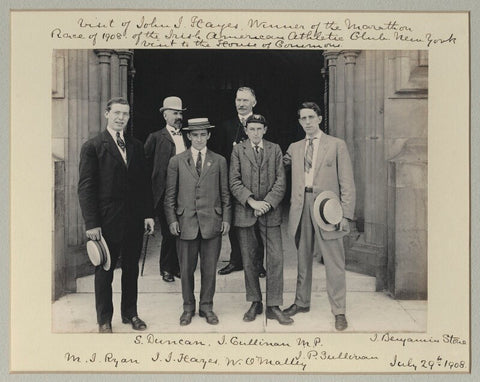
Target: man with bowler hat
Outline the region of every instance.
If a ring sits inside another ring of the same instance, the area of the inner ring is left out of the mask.
[[[95,267],[95,295],[97,318],[100,333],[112,333],[111,323],[113,314],[112,287],[113,274],[117,260],[121,257],[122,276],[121,281],[121,314],[123,323],[131,323],[133,330],[145,330],[147,326],[143,320],[138,317],[137,308],[137,284],[139,269],[138,263],[141,251],[143,234],[145,230],[153,234],[154,226],[151,190],[142,143],[124,132],[131,112],[128,102],[122,98],[112,98],[106,105],[105,116],[107,123],[106,129],[96,136],[83,144],[80,155],[78,191],[80,205],[85,223],[86,235],[90,240],[100,240],[104,238],[110,252],[111,266],[106,270],[101,264]]]
[[[190,324],[196,309],[196,303],[194,293],[194,272],[200,255],[201,284],[199,308],[199,315],[206,318],[207,323],[213,325],[218,324],[218,318],[213,311],[213,299],[215,291],[216,277],[216,267],[221,247],[221,236],[229,233],[231,218],[230,194],[228,186],[228,176],[226,158],[207,149],[207,142],[210,137],[210,129],[214,127],[209,122],[207,118],[189,119],[186,129],[188,138],[191,142],[191,148],[171,159],[168,167],[164,206],[166,218],[171,234],[177,237],[177,250],[179,255],[183,303],[183,312],[180,318],[180,325],[184,326]]]
[[[186,109],[182,107],[182,101],[179,97],[173,96],[164,98],[163,105],[160,110],[166,122],[165,128],[152,133],[148,136],[144,146],[145,152],[151,175],[152,187],[155,213],[158,218],[162,235],[162,241],[160,251],[159,268],[163,281],[168,282],[174,282],[174,276],[180,277],[178,258],[176,249],[175,238],[170,232],[163,209],[167,169],[170,158],[185,151],[188,145],[186,140],[182,132],[183,113]]]

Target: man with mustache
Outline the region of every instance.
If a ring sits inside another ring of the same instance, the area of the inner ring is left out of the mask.
[[[211,146],[214,151],[222,155],[226,158],[228,166],[230,163],[231,155],[234,146],[242,142],[248,138],[245,132],[246,121],[253,113],[253,109],[257,103],[255,93],[253,89],[248,87],[240,87],[237,91],[235,101],[236,108],[238,115],[231,119],[222,123],[214,134]],[[226,275],[232,272],[243,270],[243,264],[240,249],[240,244],[237,237],[236,230],[233,226],[229,233],[229,237],[231,248],[230,259],[228,264],[217,272],[221,275]],[[258,229],[255,229],[258,245],[256,258],[258,263],[259,277],[265,278],[266,272],[263,263],[264,249]]]
[[[145,155],[151,172],[152,187],[154,202],[155,213],[159,220],[162,237],[159,265],[162,278],[164,282],[174,282],[174,276],[180,278],[179,264],[176,247],[176,238],[170,232],[166,219],[163,207],[164,201],[167,170],[170,158],[185,151],[188,146],[185,138],[182,133],[183,112],[187,109],[182,107],[182,101],[179,97],[173,96],[164,98],[163,105],[160,110],[166,122],[166,127],[149,135],[144,145]]]

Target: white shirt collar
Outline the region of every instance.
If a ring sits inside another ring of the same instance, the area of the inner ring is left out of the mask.
[[[174,127],[167,124],[166,127],[167,129],[170,133],[175,132],[181,131],[181,129],[178,129]]]
[[[250,142],[253,149],[255,149],[255,146],[259,146],[258,147],[263,149],[264,147],[263,143],[263,139],[258,143],[260,144],[256,145],[251,141]]]
[[[252,112],[246,115],[242,115],[238,114],[238,117],[240,121],[243,119],[245,119],[246,122],[246,119],[252,115],[253,115],[253,110]]]
[[[192,146],[191,147],[192,153],[194,158],[196,159],[198,155],[199,151]],[[207,147],[206,146],[200,151],[202,154],[202,158],[205,158],[206,152],[207,151]]]
[[[114,140],[115,141],[116,141],[116,137],[117,131],[112,129],[111,128],[107,126],[107,130],[110,134]],[[124,139],[124,134],[123,130],[121,131],[119,131],[121,138]]]
[[[319,141],[323,134],[323,133],[320,129],[318,133],[317,133],[313,136],[311,138],[318,138],[318,139],[317,143]],[[305,138],[305,140],[308,140],[309,138],[307,135]]]

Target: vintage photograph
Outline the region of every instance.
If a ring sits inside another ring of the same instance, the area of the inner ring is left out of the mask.
[[[52,149],[54,217],[51,288],[52,333],[247,333],[426,332],[428,307],[427,219],[429,54],[427,50],[215,49],[112,49],[54,49],[52,53]]]

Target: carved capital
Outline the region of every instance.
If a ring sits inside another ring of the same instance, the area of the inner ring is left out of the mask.
[[[110,64],[110,62],[111,56],[113,51],[109,49],[96,49],[94,50],[95,54],[99,57],[99,63],[102,64]]]
[[[348,65],[355,65],[356,63],[356,59],[360,52],[359,50],[348,50],[340,52],[343,54],[343,55],[345,59],[345,64]]]
[[[133,51],[131,50],[115,50],[119,58],[120,62],[120,66],[128,66],[131,59],[133,55]]]
[[[332,66],[336,66],[337,60],[339,53],[338,51],[325,51],[324,54],[325,59],[328,67]]]

